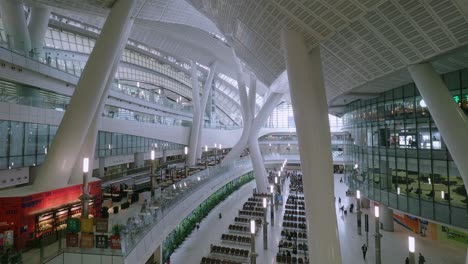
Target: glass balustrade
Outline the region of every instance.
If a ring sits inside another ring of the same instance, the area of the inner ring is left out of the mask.
[[[236,178],[242,175],[237,174],[252,168],[250,157],[245,157],[228,164],[220,164],[209,168],[194,174],[186,178],[163,190],[160,196],[150,201],[142,207],[141,213],[128,219],[121,235],[121,239],[122,251],[124,256],[128,255],[144,237],[155,226],[176,207],[181,205],[184,201],[188,197],[216,179],[218,180],[222,178],[228,181]]]

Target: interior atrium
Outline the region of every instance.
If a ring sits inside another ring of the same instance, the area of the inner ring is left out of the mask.
[[[346,264],[369,263],[468,264],[468,0],[0,0],[0,263],[67,264],[171,264]]]

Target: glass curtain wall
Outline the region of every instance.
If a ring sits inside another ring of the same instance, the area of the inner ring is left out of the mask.
[[[355,165],[347,167],[347,175],[350,180],[349,184],[352,188],[362,190],[369,198],[401,210],[430,219],[466,228],[468,224],[465,217],[468,211],[467,195],[463,181],[427,108],[425,103],[414,84],[412,83],[384,92],[377,98],[364,101],[359,101],[349,104],[344,119],[344,126],[351,134],[350,144],[345,147],[345,154],[352,160]],[[454,101],[468,114],[468,69],[444,74],[442,78],[453,95]]]
[[[43,124],[18,122],[5,120],[0,120],[0,170],[39,165],[44,161],[48,148],[53,142],[58,126]],[[100,131],[97,138],[95,157],[100,157],[131,154],[138,152],[148,152],[153,148],[170,150],[179,149],[183,149],[184,145],[154,139],[135,136],[131,135]]]

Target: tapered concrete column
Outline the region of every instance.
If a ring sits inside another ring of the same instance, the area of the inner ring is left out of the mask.
[[[94,156],[96,147],[98,131],[101,123],[102,115],[100,115],[104,112],[105,102],[107,101],[108,95],[111,89],[114,82],[115,77],[120,61],[121,55],[124,49],[126,44],[133,25],[134,19],[130,19],[126,26],[123,37],[120,44],[119,51],[114,59],[114,60],[111,72],[107,81],[105,89],[99,103],[99,106],[88,129],[88,131],[84,141],[81,147],[80,153],[73,169],[72,174],[69,181],[69,184],[78,184],[82,182],[82,163],[83,158],[88,157],[89,159],[89,164],[90,168],[93,168],[94,162]]]
[[[297,134],[303,175],[305,202],[308,227],[307,226],[310,263],[315,264],[327,263],[332,264],[342,263],[334,202],[333,168],[331,146],[331,140],[328,116],[328,109],[322,72],[319,46],[309,53],[302,35],[298,32],[284,31],[281,34],[286,63]]]
[[[430,63],[411,65],[408,69],[420,93],[423,98],[436,125],[459,171],[465,185],[466,190],[468,191],[468,163],[466,159],[468,156],[468,119],[464,113],[454,101],[452,95],[437,73],[434,70]]]
[[[394,231],[393,216],[393,210],[384,205],[380,204],[379,206],[380,214],[380,221],[382,225],[382,229],[389,232],[393,232]]]
[[[162,152],[162,162],[165,163],[167,162],[167,150],[163,149]]]
[[[200,123],[201,122],[200,115],[200,104],[199,87],[197,71],[197,67],[195,62],[192,62],[191,68],[192,96],[193,112],[193,116],[191,130],[189,140],[189,146],[187,160],[187,165],[191,166],[195,165],[196,161],[196,151],[198,144],[198,135]]]
[[[202,140],[202,134],[205,121],[204,117],[205,117],[206,108],[212,86],[213,80],[215,75],[216,67],[216,61],[211,65],[209,75],[208,73],[207,79],[204,85],[203,96],[202,94],[201,102],[200,117],[201,121],[199,125],[198,139],[197,142],[196,155],[197,159],[201,159],[202,157],[202,148],[203,146],[201,144]]]
[[[31,43],[31,48],[34,52],[34,57],[37,58],[42,56],[45,35],[48,28],[48,24],[51,11],[49,7],[45,5],[35,4],[31,6],[31,16],[29,20],[28,29],[30,37]]]
[[[135,168],[139,168],[144,166],[144,153],[140,152],[136,152],[138,153],[134,153],[134,164]]]
[[[61,123],[45,161],[39,169],[34,185],[35,189],[42,190],[59,188],[66,185],[78,156],[82,145],[95,114],[97,110],[107,82],[111,72],[115,57],[118,55],[120,44],[125,32],[127,23],[129,22],[135,0],[119,0],[114,5],[105,23],[74,92],[67,110],[64,115]]]
[[[29,34],[26,23],[26,19],[22,0],[0,0],[0,5],[1,15],[5,28],[10,47],[15,50],[23,53],[28,56],[29,52],[31,49],[31,42]]]

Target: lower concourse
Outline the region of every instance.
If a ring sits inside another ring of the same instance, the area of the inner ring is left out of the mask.
[[[465,0],[156,0],[0,0],[0,263],[95,264],[170,263],[191,264],[278,263],[317,264],[364,263],[361,250],[367,250],[367,263],[402,263],[419,261],[420,251],[428,263],[468,264],[468,6]],[[364,227],[369,229],[369,241],[363,242]],[[411,253],[415,238],[415,260]]]
[[[221,234],[226,232],[228,226],[237,214],[238,210],[251,194],[255,184],[250,183],[243,187],[214,209],[200,224],[200,228],[193,231],[184,242],[171,256],[171,263],[185,263],[189,259],[196,263],[204,257],[209,255],[210,244],[220,243]],[[334,174],[336,204],[335,202],[342,255],[344,264],[365,263],[375,263],[374,232],[375,228],[372,209],[363,209],[363,214],[370,214],[369,229],[369,244],[365,262],[362,256],[361,246],[366,242],[364,228],[361,236],[357,235],[356,218],[356,211],[345,215],[339,211],[338,196],[342,199],[341,204],[348,208],[351,203],[357,204],[355,197],[346,196],[347,187],[345,183],[339,183],[344,174]],[[428,263],[446,263],[461,264],[465,263],[466,253],[466,247],[457,243],[445,243],[418,236],[416,240],[416,253],[422,253]],[[394,222],[395,231],[390,232],[383,231],[382,244],[382,263],[403,263],[408,254],[407,243],[408,235],[413,237],[414,233]],[[269,245],[267,250],[263,250],[262,232],[256,236],[256,249],[259,256],[256,263],[274,263],[278,247],[281,226],[283,221],[281,216],[284,215],[284,206],[280,206],[276,211],[274,227],[268,229]],[[285,198],[289,193],[287,187],[284,191]],[[287,180],[284,186],[288,186],[289,182]],[[219,219],[220,212],[224,218]]]

